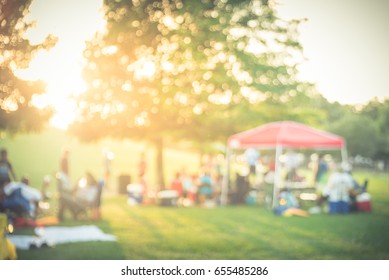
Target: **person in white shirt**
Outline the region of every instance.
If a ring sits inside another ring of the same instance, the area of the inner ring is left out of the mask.
[[[4,194],[6,195],[6,199],[3,202],[3,208],[9,208],[14,209],[12,208],[23,210],[28,213],[31,217],[35,217],[36,213],[36,209],[38,204],[43,198],[42,193],[36,189],[30,186],[28,178],[24,177],[21,182],[11,182],[4,186]],[[23,200],[17,199],[21,196]],[[18,198],[17,198],[12,195],[18,195]]]
[[[324,195],[328,197],[329,207],[329,213],[349,213],[350,192],[353,188],[353,179],[351,175],[348,171],[348,165],[344,163],[339,166],[335,167],[334,172],[330,176],[327,184],[324,190]]]
[[[252,148],[248,148],[245,152],[245,155],[247,163],[249,167],[249,173],[253,175],[257,174],[256,173],[256,166],[259,160],[260,156],[260,152],[256,149]]]

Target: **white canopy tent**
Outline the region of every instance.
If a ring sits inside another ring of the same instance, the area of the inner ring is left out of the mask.
[[[281,121],[267,124],[230,136],[227,142],[226,159],[226,169],[223,180],[223,184],[221,196],[221,201],[222,205],[226,205],[229,187],[230,165],[231,154],[233,150],[240,149],[254,148],[263,149],[275,149],[275,178],[273,188],[273,206],[274,206],[276,194],[280,187],[280,158],[285,148],[327,149],[341,150],[342,161],[347,161],[347,153],[345,140],[342,137],[295,122],[289,121]]]

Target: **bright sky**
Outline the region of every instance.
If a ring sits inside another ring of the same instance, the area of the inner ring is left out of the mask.
[[[71,95],[76,95],[80,93],[85,89],[85,85],[81,77],[82,68],[81,64],[83,51],[85,47],[85,40],[91,39],[94,33],[98,30],[104,30],[104,22],[101,11],[102,0],[34,0],[30,8],[30,13],[27,19],[36,21],[36,28],[30,30],[27,35],[33,43],[41,43],[48,34],[52,34],[58,38],[58,42],[53,48],[48,51],[41,51],[32,62],[28,70],[21,71],[21,76],[36,79],[42,79],[47,83],[46,94],[37,99],[37,105],[44,106],[48,104],[52,105],[56,108],[57,112],[51,122],[55,126],[65,128],[72,121],[74,104],[67,98]]]
[[[302,78],[315,82],[321,94],[331,101],[338,101],[343,104],[358,104],[365,103],[375,97],[389,97],[389,1],[384,0],[276,0],[280,3],[278,11],[280,16],[289,19],[295,19],[308,18],[307,22],[301,24],[300,33],[301,31],[300,41],[304,48],[304,53],[308,61],[301,65],[300,72]]]
[[[314,0],[278,0],[279,15],[287,19],[296,18],[305,18],[309,20],[301,24],[301,35],[300,40],[304,48],[304,53],[307,61],[300,66],[301,78],[316,83],[320,93],[331,101],[338,101],[344,104],[357,104],[364,103],[375,97],[389,97],[389,15],[389,0]],[[57,126],[66,127],[66,123],[71,120],[71,113],[73,104],[68,101],[67,97],[72,94],[79,94],[85,86],[81,78],[81,59],[85,41],[91,38],[96,31],[104,28],[100,7],[103,0],[34,0],[30,9],[31,13],[29,18],[37,21],[37,27],[28,34],[33,42],[39,42],[50,33],[60,38],[57,45],[48,52],[42,52],[32,63],[29,70],[21,72],[21,76],[45,80],[47,84],[47,94],[41,98],[39,104],[53,104],[59,112],[51,122]]]

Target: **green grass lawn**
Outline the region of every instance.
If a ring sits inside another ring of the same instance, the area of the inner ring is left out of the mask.
[[[228,259],[246,260],[263,259],[287,260],[302,259],[338,260],[343,259],[363,259],[372,260],[389,258],[389,174],[357,173],[357,178],[369,178],[369,191],[372,195],[373,213],[357,213],[346,215],[332,215],[324,214],[312,215],[308,218],[275,216],[271,211],[259,206],[234,206],[211,208],[180,208],[149,206],[129,207],[126,196],[104,196],[102,209],[103,219],[95,224],[107,233],[117,236],[118,242],[90,242],[58,245],[53,248],[45,248],[26,251],[18,250],[18,259],[36,259],[40,260],[59,259],[77,260],[82,259],[135,259],[148,260],[159,259],[164,260],[181,259],[185,260]],[[90,222],[73,222],[69,220],[61,225],[74,225],[89,224]],[[15,234],[22,234],[31,230],[16,230]]]

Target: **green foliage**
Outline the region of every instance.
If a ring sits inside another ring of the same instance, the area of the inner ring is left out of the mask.
[[[346,116],[333,124],[330,130],[335,133],[344,137],[346,140],[349,153],[354,156],[359,155],[367,157],[373,157],[377,154],[378,150],[378,146],[380,138],[378,127],[374,121],[362,115],[356,114],[351,114]]]
[[[349,153],[353,156],[360,155],[377,159],[383,160],[389,163],[389,99],[380,100],[376,99],[372,100],[368,104],[361,106],[342,105],[336,102],[331,103],[319,96],[317,100],[319,104],[319,108],[325,113],[326,120],[322,120],[323,128],[343,136],[346,138]]]
[[[24,34],[33,24],[27,23],[24,18],[32,1],[30,0],[15,1],[5,0],[1,2],[0,13],[0,131],[6,131],[11,133],[41,129],[43,124],[48,120],[51,115],[50,110],[39,110],[30,103],[34,94],[38,94],[43,92],[44,86],[42,82],[36,82],[26,81],[19,78],[14,74],[14,70],[20,68],[26,68],[35,53],[43,47],[47,48],[53,45],[55,40],[49,36],[42,44],[36,45],[31,45],[29,41],[25,38]]]
[[[274,9],[265,1],[118,1],[106,0],[105,5],[105,15],[107,22],[107,33],[98,35],[88,44],[85,56],[88,62],[84,73],[90,89],[79,98],[79,117],[71,129],[80,139],[89,140],[107,136],[154,139],[160,137],[174,140],[183,139],[202,142],[225,140],[228,135],[240,131],[248,126],[256,126],[273,116],[265,110],[261,110],[267,102],[278,103],[277,114],[289,107],[287,103],[298,95],[305,94],[306,87],[296,79],[297,58],[301,53],[301,47],[297,40],[297,21],[285,22],[277,17]]]
[[[384,101],[374,100],[370,102],[362,109],[361,113],[369,118],[374,122],[375,122],[378,127],[379,131],[379,141],[377,149],[378,151],[376,157],[378,158],[387,160],[389,163],[389,99],[385,99]]]

